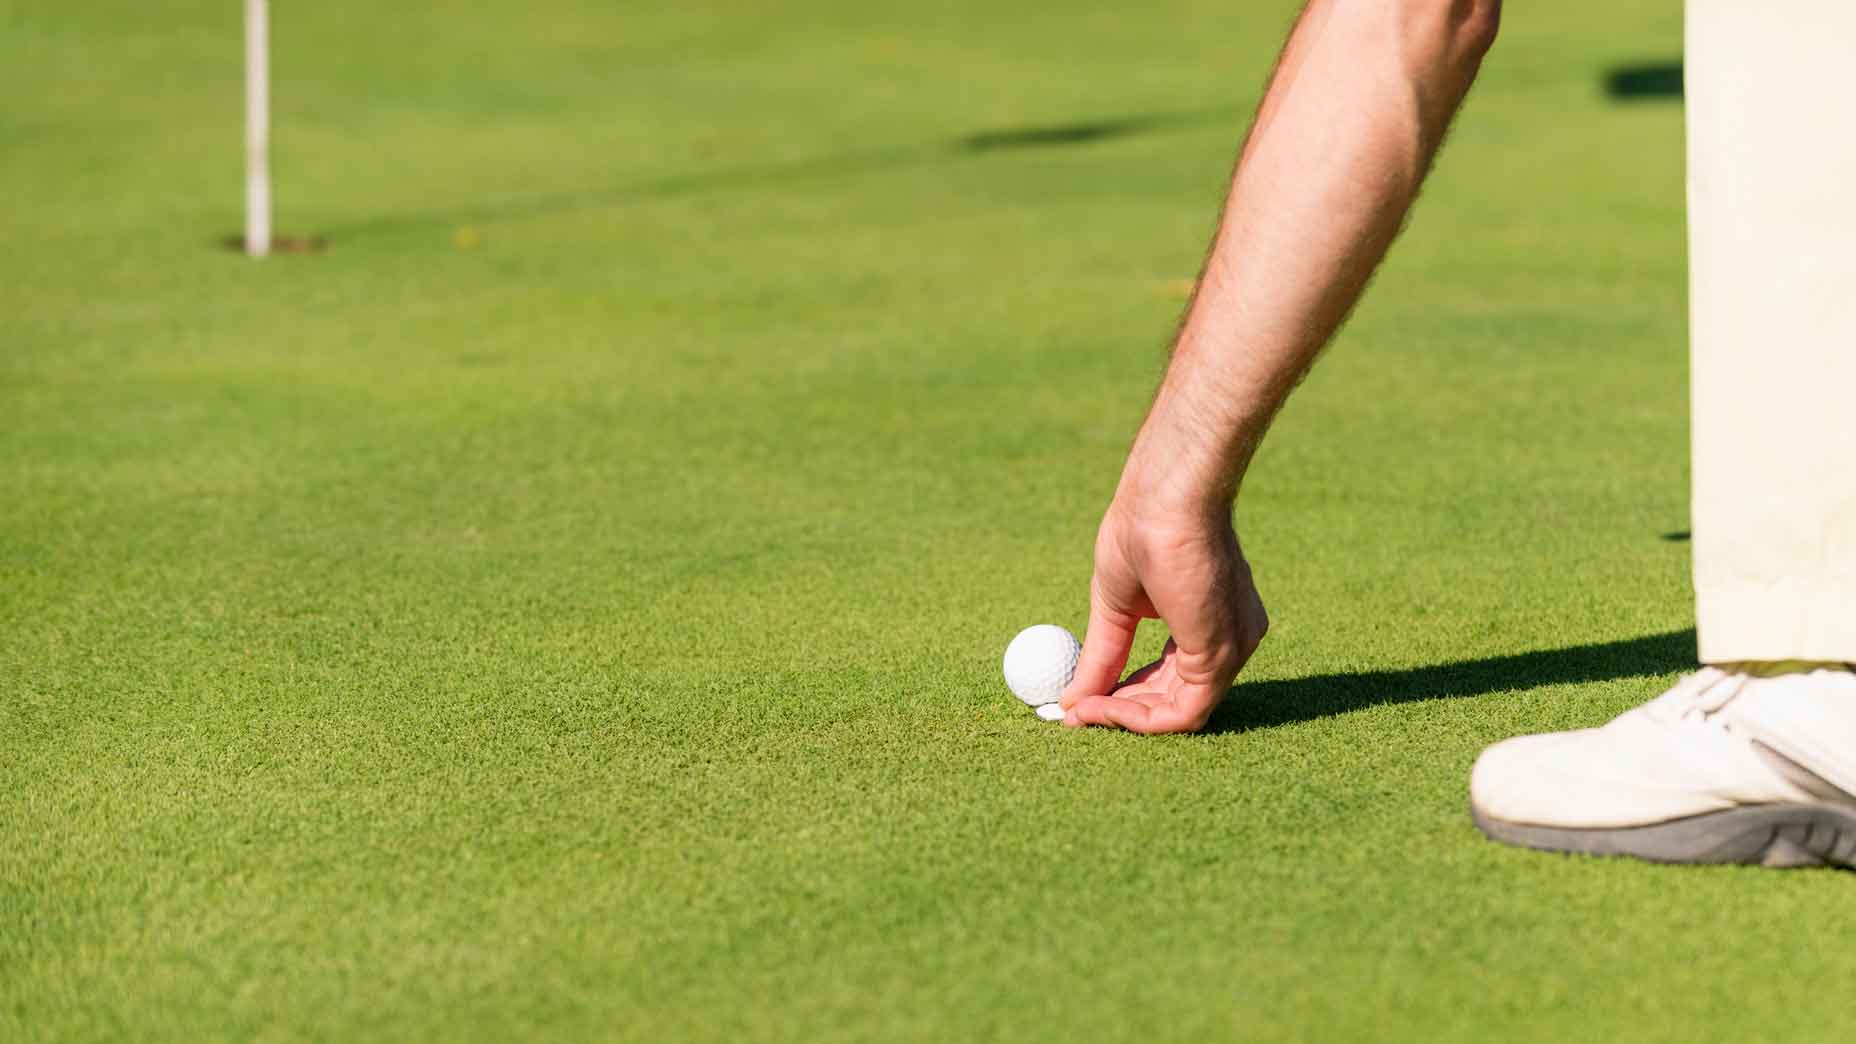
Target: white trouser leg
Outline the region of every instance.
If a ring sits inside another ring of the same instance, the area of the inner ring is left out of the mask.
[[[1705,662],[1802,659],[1856,662],[1856,0],[1687,0],[1686,50],[1692,374],[1693,548],[1701,659]]]

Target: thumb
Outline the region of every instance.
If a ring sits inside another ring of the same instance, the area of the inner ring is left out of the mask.
[[[1075,674],[1060,697],[1060,705],[1067,709],[1086,696],[1105,694],[1114,689],[1128,661],[1140,618],[1135,614],[1108,608],[1099,597],[1092,598],[1091,614]]]

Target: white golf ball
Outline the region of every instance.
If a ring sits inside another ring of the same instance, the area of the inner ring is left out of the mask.
[[[1003,661],[1003,672],[1008,688],[1025,704],[1035,707],[1056,702],[1074,674],[1082,648],[1075,636],[1059,625],[1039,624],[1021,631],[1006,648]]]
[[[1047,722],[1060,722],[1064,720],[1066,713],[1059,703],[1054,702],[1036,706],[1035,713],[1040,719]]]

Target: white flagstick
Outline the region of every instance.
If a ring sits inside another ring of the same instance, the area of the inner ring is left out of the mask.
[[[245,247],[248,255],[255,258],[266,257],[271,249],[271,199],[268,166],[269,107],[268,29],[267,0],[246,0],[246,216]]]

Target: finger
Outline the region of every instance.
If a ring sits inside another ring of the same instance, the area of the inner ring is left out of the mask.
[[[1120,696],[1130,695],[1125,690],[1143,688],[1164,689],[1171,674],[1167,669],[1167,661],[1163,659],[1153,661],[1137,669],[1109,690],[1109,694]]]
[[[1194,733],[1204,728],[1217,704],[1219,698],[1195,686],[1184,686],[1175,689],[1170,700],[1151,706],[1143,731],[1148,734]]]
[[[1128,700],[1150,707],[1173,702],[1173,696],[1167,688],[1146,687],[1137,689],[1126,689],[1118,690],[1111,695],[1115,698]]]
[[[1098,694],[1084,697],[1065,713],[1064,725],[1072,727],[1095,726],[1128,729],[1132,731],[1140,731],[1136,726],[1145,721],[1149,709],[1142,703],[1116,696]]]
[[[1060,704],[1067,709],[1086,696],[1104,694],[1113,689],[1126,665],[1132,647],[1139,618],[1133,614],[1111,609],[1105,606],[1099,597],[1093,597],[1091,613],[1077,667],[1070,683],[1060,696]]]
[[[1140,734],[1159,734],[1193,732],[1203,729],[1217,700],[1198,686],[1177,690],[1171,695],[1144,692],[1134,696],[1091,696],[1079,701],[1066,715],[1064,724],[1074,727],[1093,725],[1120,728]]]
[[[1133,700],[1151,706],[1155,703],[1171,699],[1171,693],[1178,683],[1175,643],[1169,638],[1160,658],[1153,661],[1132,672],[1110,691],[1110,695]]]

